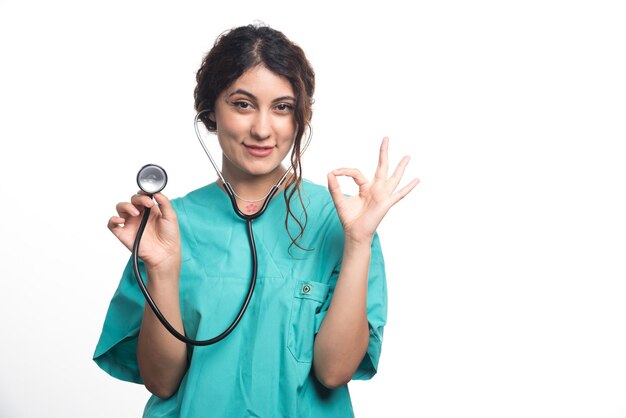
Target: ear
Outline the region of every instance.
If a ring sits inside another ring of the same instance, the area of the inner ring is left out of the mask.
[[[207,129],[211,130],[215,130],[217,129],[217,125],[215,116],[215,112],[208,112],[206,116],[206,125]]]

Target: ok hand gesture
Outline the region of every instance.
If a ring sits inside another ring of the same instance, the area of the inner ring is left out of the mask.
[[[328,174],[328,187],[335,205],[341,222],[343,226],[346,237],[358,241],[371,240],[378,226],[390,208],[407,195],[420,181],[417,177],[402,188],[396,190],[401,180],[410,158],[406,156],[402,159],[389,178],[388,173],[388,152],[389,140],[386,136],[381,143],[378,165],[374,177],[370,182],[358,169],[350,168],[342,168],[334,170]],[[337,178],[339,176],[351,177],[359,187],[359,193],[350,197],[345,196],[341,190]]]

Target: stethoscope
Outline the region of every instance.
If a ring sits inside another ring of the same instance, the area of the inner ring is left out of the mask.
[[[291,166],[276,184],[272,187],[266,197],[259,211],[250,215],[244,213],[237,207],[236,194],[230,183],[225,180],[220,170],[213,159],[203,139],[198,127],[201,115],[208,111],[202,111],[196,114],[194,121],[195,132],[198,139],[223,185],[226,192],[230,199],[234,212],[246,222],[246,226],[252,262],[252,272],[248,291],[239,311],[230,325],[220,334],[212,338],[204,340],[198,340],[192,339],[178,332],[169,322],[162,313],[151,296],[142,278],[139,268],[139,247],[141,239],[151,212],[151,208],[145,208],[144,213],[137,232],[132,251],[132,261],[135,277],[147,303],[164,327],[177,339],[187,344],[197,346],[205,346],[217,343],[230,334],[240,322],[249,304],[255,288],[258,268],[258,261],[252,225],[252,221],[262,215],[268,207],[269,203],[291,171]],[[161,167],[154,164],[147,164],[140,169],[137,175],[137,183],[140,189],[150,197],[164,189],[167,183],[167,172]],[[303,154],[310,142],[310,136],[302,151]]]

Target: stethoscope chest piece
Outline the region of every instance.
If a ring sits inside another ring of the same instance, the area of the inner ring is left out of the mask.
[[[137,175],[137,184],[141,190],[150,195],[157,193],[163,190],[167,183],[167,174],[163,168],[154,164],[147,164],[140,169]]]
[[[253,215],[246,215],[238,209],[236,200],[230,184],[224,183],[225,187],[235,211],[240,217],[246,220],[246,224],[250,246],[252,265],[251,279],[248,291],[240,309],[230,325],[220,334],[215,337],[204,340],[195,340],[181,333],[169,323],[152,298],[143,280],[139,266],[139,250],[141,238],[150,217],[151,209],[146,207],[143,214],[132,249],[132,264],[136,280],[148,304],[164,327],[175,337],[184,343],[196,346],[205,346],[219,342],[231,333],[241,320],[251,299],[256,283],[258,265],[256,249],[252,227],[252,220],[264,212],[269,202],[278,189],[278,185],[273,186],[265,201],[261,210]],[[152,164],[147,164],[140,169],[137,175],[137,183],[141,190],[151,197],[163,190],[167,183],[167,174],[162,167]]]

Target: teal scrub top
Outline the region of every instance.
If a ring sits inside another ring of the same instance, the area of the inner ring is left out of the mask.
[[[286,205],[282,194],[277,195],[270,203],[265,213],[252,222],[258,255],[258,272],[256,288],[242,320],[229,336],[214,345],[199,347],[188,346],[189,367],[176,393],[166,400],[152,395],[145,408],[143,417],[298,417],[354,417],[347,385],[329,391],[317,381],[312,370],[313,346],[315,336],[325,316],[337,281],[343,253],[343,230],[327,188],[303,180],[301,191],[308,219],[303,237],[297,242],[304,250],[292,244],[285,227]],[[234,319],[248,290],[252,265],[245,222],[234,213],[229,198],[215,182],[171,202],[177,214],[181,235],[182,261],[180,281],[180,301],[185,334],[192,339],[208,339],[220,334]],[[145,302],[129,262],[110,304],[93,360],[111,376],[130,382],[143,383],[138,370],[136,347]],[[367,310],[370,332],[368,351],[352,379],[369,379],[376,373],[387,314],[387,294],[384,264],[379,239],[374,236],[368,282]],[[300,220],[305,220],[301,206],[295,194],[290,206]],[[295,237],[299,230],[291,218],[288,226]]]

